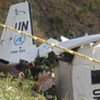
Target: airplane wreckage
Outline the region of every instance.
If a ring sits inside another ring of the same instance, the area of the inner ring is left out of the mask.
[[[26,36],[22,34],[17,34],[17,33],[6,28],[4,28],[1,38],[0,43],[0,70],[7,72],[11,74],[16,77],[18,73],[22,72],[27,75],[26,70],[28,68],[32,71],[33,76],[38,75],[41,77],[40,73],[45,73],[44,77],[48,73],[43,72],[43,69],[39,67],[40,68],[36,67],[45,63],[45,66],[48,66],[48,63],[46,61],[54,63],[56,60],[58,64],[57,66],[56,64],[55,72],[55,83],[58,100],[64,100],[100,100],[100,50],[100,34],[93,35],[80,37],[79,38],[71,39],[70,40],[62,36],[62,38],[61,36],[62,41],[58,41],[52,38],[49,39],[48,42],[56,44],[59,46],[72,50],[81,54],[87,55],[86,58],[90,57],[93,58],[98,59],[98,63],[97,63],[92,60],[90,61],[83,58],[85,57],[80,57],[76,55],[73,55],[55,47],[53,47],[45,43],[37,47],[33,39],[31,39]],[[18,30],[23,31],[29,34],[34,36],[33,31],[32,21],[31,14],[31,8],[28,2],[22,2],[24,3],[19,3],[11,6],[9,11],[5,25],[9,26]],[[54,83],[54,78],[53,80],[49,80],[46,84],[44,83],[43,82],[44,86],[43,91],[45,91],[52,86],[53,81]]]

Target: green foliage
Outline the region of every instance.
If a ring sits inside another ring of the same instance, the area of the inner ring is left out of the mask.
[[[2,79],[1,81],[0,79],[0,100],[45,100],[45,98],[43,96],[39,95],[36,97],[32,96],[32,87],[33,87],[35,83],[33,79],[15,79],[11,76],[10,75],[8,76],[7,77]]]
[[[52,30],[55,31],[59,32],[63,27],[63,20],[58,16],[55,17],[48,20],[50,21]]]
[[[97,2],[91,2],[89,8],[91,11],[95,12],[98,8],[97,9],[98,5],[97,7]]]

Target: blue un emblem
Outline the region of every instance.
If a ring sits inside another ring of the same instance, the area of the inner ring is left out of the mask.
[[[24,42],[26,37],[23,35],[17,34],[16,36],[15,34],[14,40],[14,44],[17,45],[22,45]]]

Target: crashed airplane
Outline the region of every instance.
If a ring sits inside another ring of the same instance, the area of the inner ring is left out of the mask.
[[[56,70],[55,75],[56,84],[58,95],[59,100],[61,100],[65,98],[67,100],[99,100],[100,98],[100,68],[99,64],[94,63],[90,62],[78,57],[65,52],[56,48],[50,46],[46,44],[45,43],[37,47],[35,44],[34,40],[30,39],[26,36],[15,33],[5,28],[4,29],[1,37],[0,44],[0,70],[4,71],[9,72],[13,75],[17,75],[18,71],[24,71],[25,67],[34,68],[36,59],[39,58],[48,58],[52,51],[55,55],[60,56],[59,62],[59,66]],[[48,41],[59,45],[79,52],[95,58],[100,60],[100,36],[98,33],[97,35],[93,35],[81,37],[73,39],[70,40],[64,37],[61,37],[62,41],[58,41],[54,39],[50,38]],[[29,34],[34,35],[33,32],[32,20],[31,13],[31,8],[28,2],[24,2],[22,3],[16,4],[11,6],[8,14],[7,19],[5,24],[14,28],[28,33]],[[37,71],[33,72],[33,74]]]

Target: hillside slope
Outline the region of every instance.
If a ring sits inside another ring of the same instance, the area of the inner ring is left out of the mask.
[[[95,34],[100,33],[100,0],[80,0],[82,1],[76,0],[27,0],[31,3],[32,7],[32,11],[34,27],[34,31],[35,35],[45,38],[51,37],[55,38],[59,38],[60,35],[63,35],[69,38],[72,38],[84,35],[86,33],[91,34]],[[4,23],[7,15],[8,10],[11,4],[17,3],[25,0],[0,0],[0,22]]]

